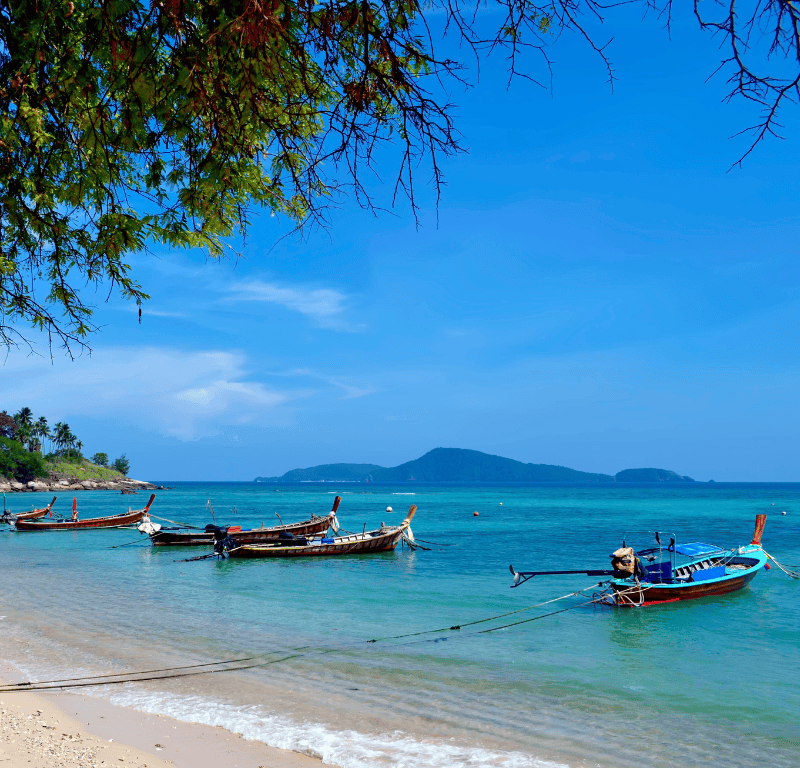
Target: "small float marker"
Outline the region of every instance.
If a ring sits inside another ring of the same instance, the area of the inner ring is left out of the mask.
[[[474,511],[473,513],[473,517],[474,515],[475,517],[479,516],[479,512],[478,511]]]
[[[501,502],[500,501],[499,506],[501,506],[504,504]]]

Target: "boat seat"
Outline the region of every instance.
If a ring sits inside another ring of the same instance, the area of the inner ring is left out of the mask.
[[[721,577],[725,575],[725,566],[717,566],[715,567],[707,568],[695,571],[692,575],[691,580],[694,582],[708,580]]]
[[[672,583],[672,571],[670,562],[663,562],[646,566],[645,569],[647,572],[647,581],[651,583]]]

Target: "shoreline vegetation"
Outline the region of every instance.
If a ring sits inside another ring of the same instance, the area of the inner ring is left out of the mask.
[[[544,464],[527,464],[515,460],[471,450],[454,448],[435,448],[418,459],[390,468],[372,464],[330,464],[292,470],[279,477],[256,477],[255,482],[285,483],[314,482],[402,483],[411,482],[498,482],[641,483],[664,482],[695,483],[693,479],[669,470],[653,468],[627,469],[612,475],[584,472],[561,466]]]
[[[66,422],[57,422],[51,430],[45,416],[36,419],[31,409],[26,407],[12,416],[5,411],[0,411],[0,492],[15,492],[101,490],[116,490],[128,492],[160,489],[164,487],[127,477],[130,465],[125,453],[111,463],[107,453],[97,452],[88,460],[83,454],[83,445]],[[52,450],[45,454],[47,444]]]

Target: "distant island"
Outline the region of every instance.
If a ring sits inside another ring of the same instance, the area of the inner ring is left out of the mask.
[[[649,468],[624,470],[614,475],[584,472],[557,465],[523,463],[515,460],[471,450],[452,448],[436,448],[418,459],[390,468],[372,464],[328,464],[302,469],[294,469],[278,477],[256,477],[255,482],[285,483],[322,482],[404,483],[409,482],[542,482],[607,483],[696,482],[691,478],[668,470]]]
[[[615,482],[635,482],[640,483],[644,482],[648,483],[659,482],[695,482],[691,477],[678,475],[677,473],[668,470],[651,468],[644,468],[640,469],[629,469],[621,471],[615,475]]]

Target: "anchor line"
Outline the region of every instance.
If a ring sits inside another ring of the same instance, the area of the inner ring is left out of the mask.
[[[197,526],[193,526],[189,524],[183,523],[179,521],[176,521],[165,518],[162,518],[151,514],[148,516],[152,519],[159,520],[172,523],[181,527],[190,529],[199,530],[204,530]]]
[[[213,669],[180,673],[171,675],[159,675],[147,677],[137,677],[119,680],[92,680],[85,682],[38,686],[36,684],[24,685],[14,688],[0,688],[0,693],[24,692],[33,691],[56,690],[66,688],[79,688],[128,683],[179,678],[231,671],[240,671],[273,664],[299,657],[306,654],[293,654],[278,659],[242,666],[219,669]]]
[[[783,572],[791,578],[794,579],[800,579],[800,572],[796,571],[791,568],[780,563],[776,558],[761,548],[766,556]]]
[[[585,595],[585,591],[595,586],[590,587],[569,593],[553,599],[512,611],[486,618],[431,630],[426,630],[394,636],[390,636],[368,640],[367,643],[375,643],[390,640],[402,639],[435,633],[460,630],[464,627],[472,626],[503,618],[540,607],[571,597],[579,595]]]
[[[285,650],[277,650],[242,658],[207,663],[125,673],[119,673],[44,681],[26,682],[0,686],[0,693],[10,693],[21,691],[54,690],[153,681],[226,672],[243,671],[314,655],[327,655],[339,651],[356,650],[366,644],[409,638],[421,638],[426,635],[455,631],[514,615],[579,595],[586,596],[586,591],[593,585],[540,603],[489,617],[441,628],[337,645],[329,648],[314,649],[309,646],[302,646]],[[474,637],[532,622],[602,601],[593,596],[590,600],[523,620],[457,636],[461,638]],[[281,653],[289,654],[279,658],[262,661],[263,657]],[[410,645],[433,640],[426,638],[413,640],[402,645]],[[251,664],[243,664],[250,661],[256,662]],[[165,672],[174,674],[160,674]]]
[[[126,675],[142,675],[191,669],[247,662],[276,652],[271,652],[264,654],[258,654],[253,656],[216,662],[201,663],[197,664],[174,667],[145,670],[131,673],[120,672],[101,675],[89,675],[81,677],[7,684],[0,684],[0,691],[4,692],[17,688],[28,690],[33,686],[75,682],[86,680],[96,680]]]

